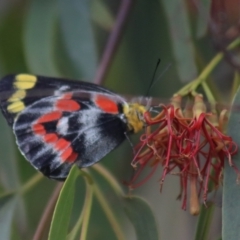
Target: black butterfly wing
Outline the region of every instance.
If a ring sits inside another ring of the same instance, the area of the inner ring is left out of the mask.
[[[106,89],[98,85],[91,83],[58,78],[39,76],[32,75],[28,74],[19,74],[17,75],[9,75],[3,78],[0,82],[0,108],[8,123],[12,126],[14,120],[19,113],[27,107],[37,101],[43,98],[50,96],[56,96],[60,95],[65,92],[76,91],[81,90],[81,91],[107,94],[117,96],[117,95]]]
[[[57,96],[49,96],[36,101],[21,111],[13,125],[13,129],[16,136],[18,146],[21,152],[31,164],[45,175],[51,178],[58,179],[65,179],[67,176],[72,164],[76,164],[80,167],[87,167],[99,161],[108,153],[118,146],[125,138],[125,134],[127,127],[125,122],[121,113],[112,114],[108,113],[97,107],[93,101],[87,96],[83,98],[81,92],[73,94],[70,92]],[[70,105],[67,108],[63,104],[63,100]]]

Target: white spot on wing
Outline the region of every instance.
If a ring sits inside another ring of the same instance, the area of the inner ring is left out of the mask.
[[[62,95],[63,92],[67,92],[65,91],[69,89],[69,86],[65,85],[62,86],[57,90],[54,91],[54,95],[57,96]]]
[[[95,126],[97,121],[98,121],[99,115],[100,113],[101,115],[102,111],[96,108],[89,108],[91,109],[81,111],[80,113],[79,111],[79,117],[78,119],[79,123],[80,123],[87,126]]]
[[[68,117],[63,117],[58,121],[57,128],[57,132],[62,135],[66,135],[68,131],[68,126],[69,128],[68,123]]]
[[[86,146],[90,146],[95,143],[96,144],[97,144],[97,140],[98,142],[100,131],[99,133],[100,128],[96,128],[96,127],[94,128],[89,128],[87,131],[87,136],[86,134],[84,141],[85,139],[84,143]]]

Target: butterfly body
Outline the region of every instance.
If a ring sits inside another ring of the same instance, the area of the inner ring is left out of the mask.
[[[146,111],[145,107],[137,103],[129,104],[120,96],[100,86],[90,83],[53,78],[24,74],[7,76],[0,81],[0,103],[1,109],[6,119],[13,129],[18,147],[27,160],[38,170],[50,178],[62,180],[66,178],[73,163],[81,167],[88,167],[102,159],[107,154],[119,145],[126,137],[126,133],[134,133],[140,131],[145,124],[143,115]]]

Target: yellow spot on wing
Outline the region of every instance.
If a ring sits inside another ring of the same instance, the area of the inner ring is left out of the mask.
[[[23,110],[25,107],[24,103],[21,101],[17,101],[15,102],[14,102],[9,105],[8,104],[7,110],[12,113],[17,113]]]
[[[19,89],[30,89],[34,87],[37,81],[37,77],[33,75],[25,74],[18,74],[20,75],[16,75],[15,79],[14,86]]]
[[[21,89],[19,90],[18,90],[14,93],[12,95],[8,100],[8,102],[15,102],[25,98],[26,96],[26,91]]]

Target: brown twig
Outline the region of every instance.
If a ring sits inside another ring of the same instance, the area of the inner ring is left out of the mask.
[[[53,193],[48,202],[43,214],[37,227],[37,229],[33,237],[33,240],[41,240],[45,231],[44,231],[49,224],[51,219],[51,217],[53,213],[55,205],[59,195],[60,189],[61,191],[62,185],[64,183],[58,183]]]
[[[96,73],[94,82],[97,84],[101,84],[106,76],[112,62],[113,56],[116,51],[120,41],[123,34],[122,34],[126,25],[129,16],[132,8],[133,6],[134,0],[122,0],[117,16],[112,32],[111,32],[109,37],[102,57],[100,62]]]

